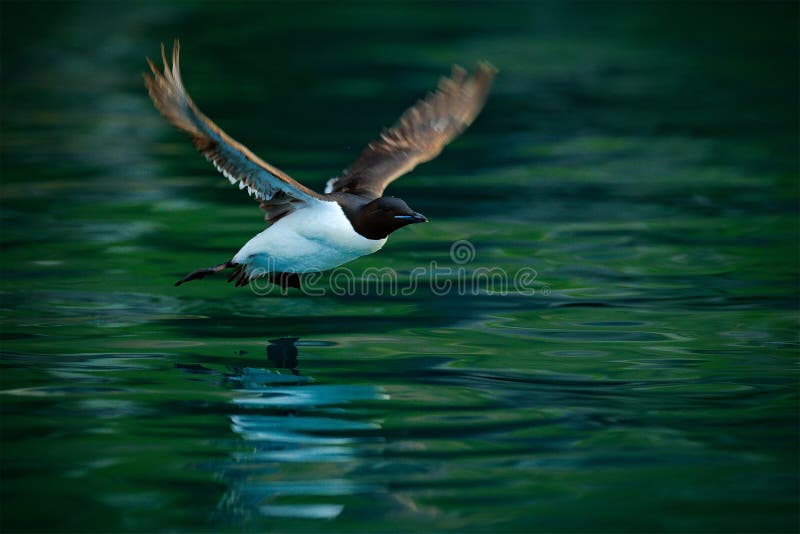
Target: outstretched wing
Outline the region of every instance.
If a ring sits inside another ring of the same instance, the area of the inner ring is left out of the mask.
[[[232,184],[236,184],[260,201],[260,205],[267,213],[265,218],[269,221],[274,221],[307,203],[320,200],[320,195],[291,178],[287,174],[262,160],[246,147],[229,136],[199,110],[187,92],[182,81],[179,63],[179,43],[176,38],[173,48],[171,69],[168,63],[163,44],[161,48],[163,65],[163,72],[159,71],[151,60],[147,59],[152,73],[144,73],[145,85],[156,107],[168,121],[191,136],[194,145]]]
[[[392,128],[383,130],[379,139],[370,143],[342,175],[329,181],[325,192],[345,192],[370,197],[381,196],[384,190],[392,181],[414,169],[419,164],[429,161],[437,156],[445,146],[467,128],[481,111],[491,87],[496,70],[489,63],[479,63],[469,77],[463,68],[454,65],[451,77],[441,79],[435,92],[429,94],[406,111]]]

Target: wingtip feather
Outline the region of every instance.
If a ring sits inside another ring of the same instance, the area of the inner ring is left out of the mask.
[[[165,72],[169,70],[169,66],[166,55],[164,42],[160,43],[161,56],[163,64],[163,67]]]
[[[175,38],[173,43],[172,60],[172,74],[173,78],[178,86],[183,87],[180,70],[180,43],[178,39],[179,38]]]
[[[479,60],[476,65],[476,70],[478,71],[485,72],[489,73],[493,75],[497,74],[499,71],[492,63],[487,60]]]
[[[472,78],[480,85],[485,87],[487,92],[493,82],[495,77],[499,71],[496,67],[487,61],[482,60],[477,63],[472,75]]]

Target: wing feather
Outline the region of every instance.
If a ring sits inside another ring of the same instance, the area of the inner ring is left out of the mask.
[[[144,74],[145,85],[157,109],[171,124],[190,135],[194,145],[232,184],[236,184],[260,201],[261,207],[267,211],[266,219],[270,222],[308,202],[320,199],[320,195],[296,181],[279,169],[263,161],[246,147],[229,136],[199,110],[184,87],[180,70],[180,47],[177,38],[173,47],[171,68],[163,44],[161,48],[163,71],[159,71],[151,60],[147,59],[151,72]],[[280,210],[273,210],[273,206],[280,206]]]
[[[454,65],[451,77],[441,79],[435,92],[429,94],[406,111],[392,128],[384,129],[377,140],[370,143],[353,163],[339,177],[329,181],[325,192],[344,192],[371,197],[381,196],[384,190],[391,182],[414,169],[419,164],[429,161],[439,155],[443,148],[470,125],[482,109],[493,81],[496,69],[488,63],[481,62],[469,77],[463,68]]]

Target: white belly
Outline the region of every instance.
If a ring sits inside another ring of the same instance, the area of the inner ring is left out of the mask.
[[[375,240],[367,239],[355,231],[339,205],[335,202],[320,201],[304,208],[294,211],[248,241],[234,257],[233,262],[246,265],[247,273],[256,276],[269,272],[280,272],[299,273],[323,271],[334,268],[359,257],[379,250],[385,243],[387,239]]]

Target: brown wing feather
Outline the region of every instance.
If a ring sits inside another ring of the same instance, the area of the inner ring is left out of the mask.
[[[439,155],[442,149],[469,126],[481,111],[490,90],[496,70],[489,63],[479,63],[471,75],[459,66],[454,66],[451,77],[440,80],[437,90],[418,102],[404,113],[392,128],[384,130],[378,140],[371,142],[341,176],[329,182],[330,192],[345,192],[371,197],[381,196],[384,190],[392,181],[414,169],[419,164],[429,161]]]
[[[145,85],[156,107],[168,121],[191,136],[194,145],[231,183],[236,184],[260,201],[260,205],[267,213],[266,220],[273,221],[306,203],[320,199],[320,195],[296,181],[279,169],[263,161],[246,147],[229,136],[199,110],[190,97],[183,84],[180,71],[179,58],[180,47],[177,38],[174,43],[171,69],[162,43],[163,72],[159,71],[151,60],[147,59],[152,73],[144,73]]]

